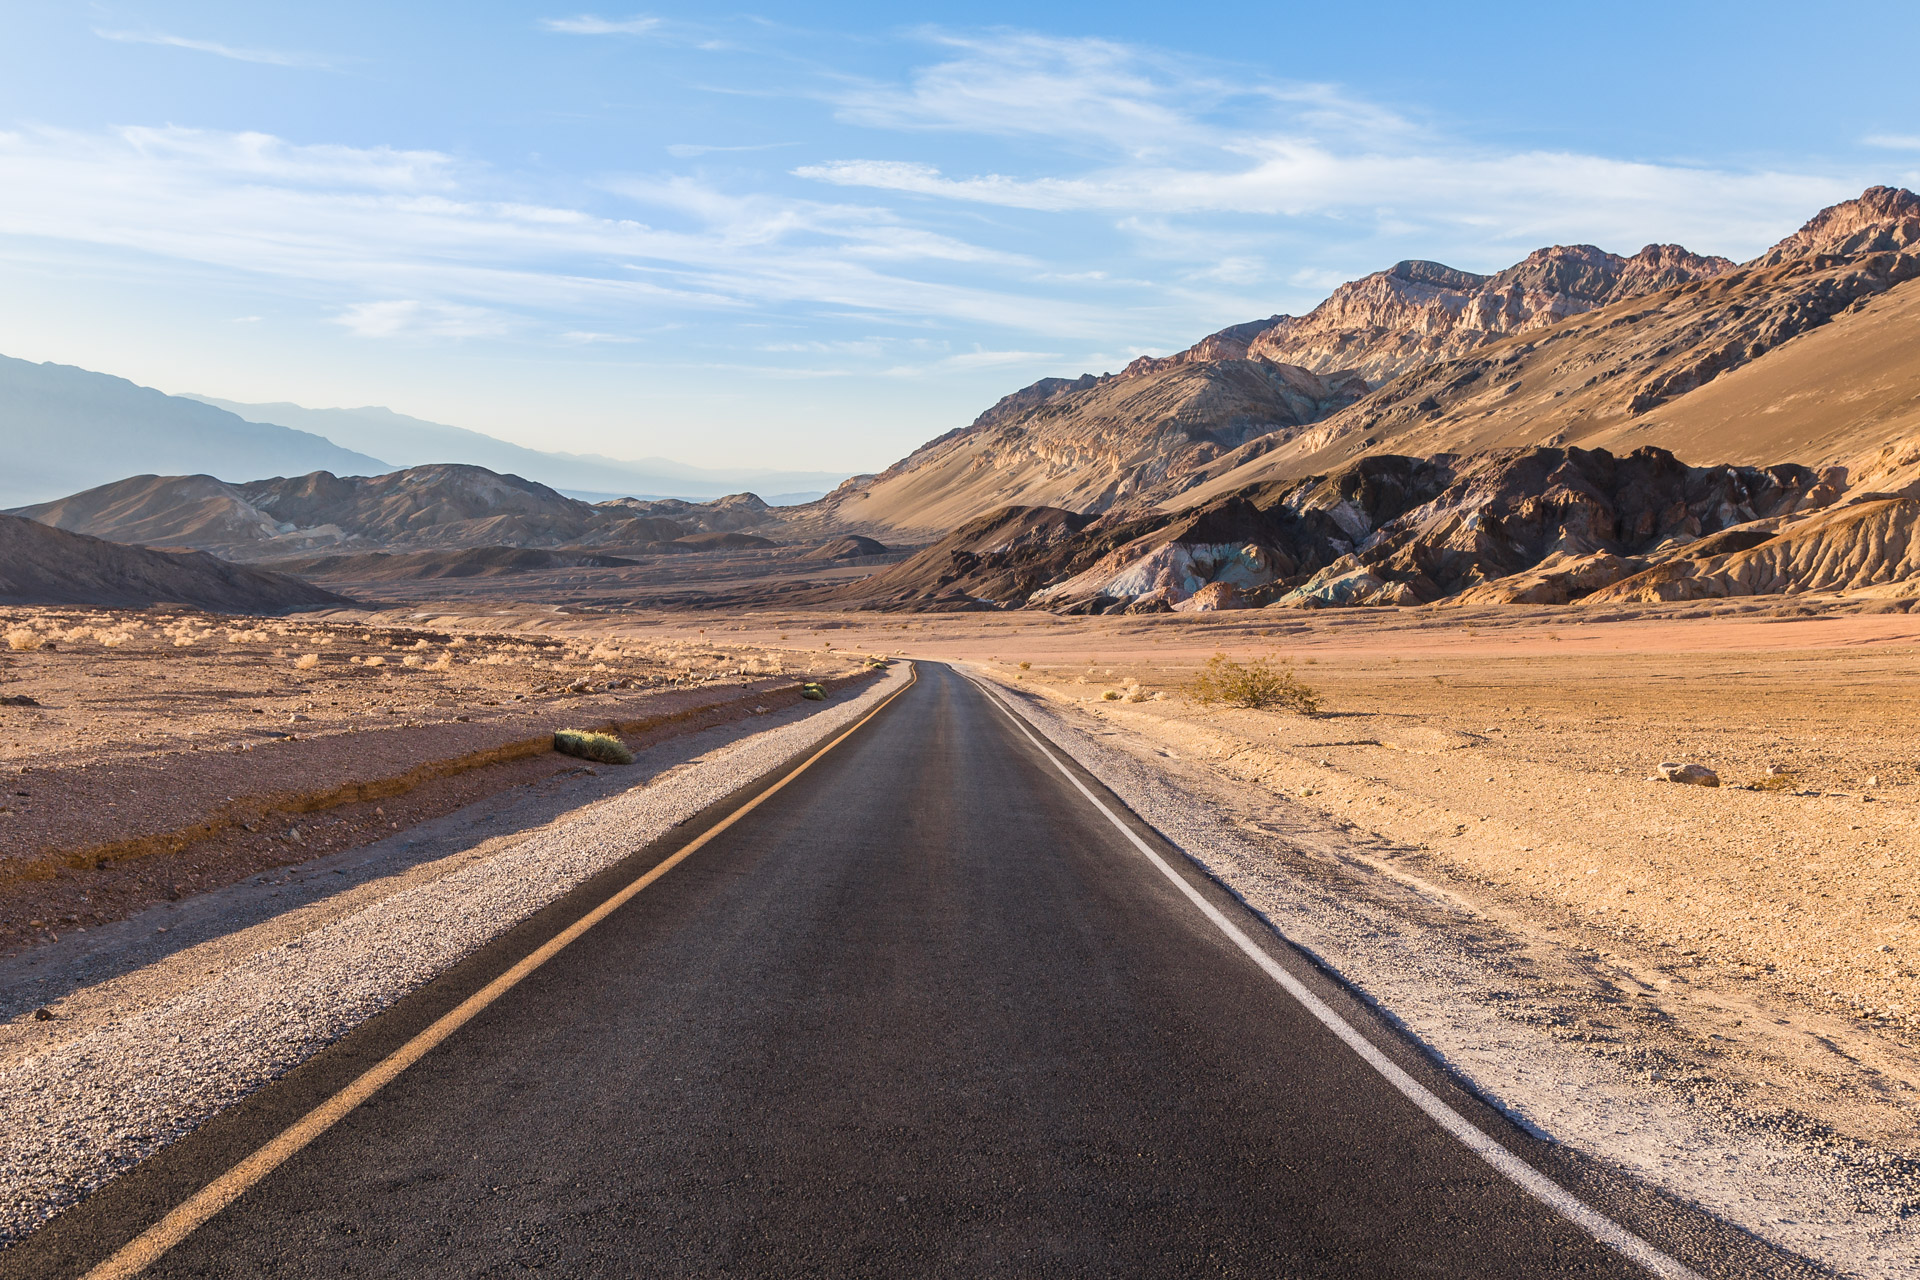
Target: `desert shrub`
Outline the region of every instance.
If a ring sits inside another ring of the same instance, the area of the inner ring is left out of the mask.
[[[403,666],[410,668],[420,668],[423,664],[423,660],[418,656],[414,654],[409,654],[402,659]]]
[[[827,700],[827,696],[822,686],[816,682],[808,682],[802,685],[801,694],[804,700],[823,701]]]
[[[1101,699],[1105,701],[1119,701],[1123,696],[1121,691],[1116,689],[1107,689],[1101,693]]]
[[[446,671],[451,670],[454,664],[453,655],[449,652],[442,652],[433,663],[428,664],[427,669],[434,671]]]
[[[5,639],[9,649],[18,652],[26,652],[40,649],[45,643],[44,637],[30,629],[22,627],[8,630],[5,634]]]
[[[317,654],[310,653],[301,655],[294,663],[295,668],[301,670],[311,670],[317,668],[320,664],[320,660]]]
[[[1252,708],[1284,707],[1304,715],[1315,715],[1320,708],[1319,692],[1298,681],[1289,666],[1275,666],[1270,658],[1263,657],[1244,662],[1237,662],[1217,652],[1205,665],[1191,687],[1191,693],[1196,702]]]
[[[1032,665],[1030,661],[1022,661],[1018,663],[1019,669],[1023,671],[1030,670]]]
[[[575,730],[561,730],[554,733],[553,745],[556,752],[601,763],[623,765],[634,763],[634,755],[620,739],[605,733]]]

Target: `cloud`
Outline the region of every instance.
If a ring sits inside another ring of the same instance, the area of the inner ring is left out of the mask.
[[[753,152],[794,147],[802,144],[794,142],[739,145],[671,144],[665,148],[669,155],[678,158],[692,158],[711,153]]]
[[[1920,150],[1920,135],[1874,134],[1862,139],[1863,144],[1870,147],[1893,150]]]
[[[561,33],[588,35],[637,35],[653,31],[661,25],[661,18],[638,16],[625,19],[608,19],[588,14],[583,14],[571,18],[543,19],[540,24],[544,30]]]
[[[1742,254],[1761,250],[1813,209],[1859,190],[1862,181],[1819,172],[1746,172],[1552,150],[1502,150],[1474,144],[1328,85],[1273,82],[1106,40],[999,33],[975,38],[933,33],[928,38],[952,55],[891,85],[858,84],[833,98],[843,120],[907,133],[935,130],[1053,142],[1059,153],[1036,172],[950,172],[923,159],[850,158],[796,168],[795,175],[825,184],[1049,214],[1277,219],[1340,234],[1427,235],[1437,251],[1464,242],[1531,247],[1550,239],[1596,240],[1629,249],[1656,238]]]
[[[1030,259],[917,226],[876,205],[732,194],[687,177],[611,179],[598,194],[619,198],[621,214],[493,197],[491,174],[437,152],[295,144],[265,134],[126,127],[97,133],[29,129],[0,135],[0,241],[90,247],[94,254],[138,254],[184,272],[238,272],[280,279],[293,294],[332,304],[343,327],[365,337],[476,337],[547,316],[527,331],[613,332],[644,312],[651,325],[677,309],[750,315],[786,307],[861,314],[894,321],[974,324],[1036,332],[1118,328],[1124,321],[1110,309],[1054,296],[1032,286]]]
[[[367,338],[446,338],[497,337],[505,334],[509,327],[504,318],[483,308],[412,300],[384,300],[350,305],[334,317],[334,321],[356,336]]]
[[[148,44],[192,50],[238,61],[295,68],[325,70],[332,68],[329,61],[316,55],[237,47],[211,41],[193,39],[164,33],[94,29],[95,36],[115,42]]]

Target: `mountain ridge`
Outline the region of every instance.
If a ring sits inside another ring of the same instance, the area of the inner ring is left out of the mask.
[[[0,446],[9,464],[0,474],[0,506],[42,501],[123,478],[131,472],[180,473],[219,472],[246,477],[323,470],[381,473],[394,468],[378,457],[346,449],[321,436],[275,424],[250,422],[220,407],[173,396],[117,376],[51,362],[39,364],[0,355]]]

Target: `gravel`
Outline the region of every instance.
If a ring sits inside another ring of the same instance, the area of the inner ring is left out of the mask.
[[[304,908],[152,963],[172,966],[159,998],[132,1008],[112,999],[90,1018],[32,1025],[62,1029],[64,1037],[43,1051],[0,1062],[0,1243],[18,1238],[120,1172],[290,1069],[588,878],[649,843],[680,822],[856,719],[909,678],[903,665],[855,697],[731,742],[528,833],[479,840],[446,874],[394,878],[391,893],[359,886],[350,911]],[[219,950],[217,971],[201,975],[200,947]]]
[[[1920,1277],[1920,1214],[1912,1213],[1911,1187],[1880,1181],[1851,1153],[1822,1147],[1817,1135],[1735,1121],[1711,1104],[1709,1081],[1671,1079],[1659,1055],[1625,1046],[1609,1058],[1553,1036],[1565,1020],[1566,991],[1531,991],[1502,960],[1512,941],[1497,924],[1436,893],[1400,882],[1361,888],[1366,872],[1333,841],[1304,858],[1249,827],[1242,803],[1221,779],[1168,760],[1151,744],[1080,717],[1092,734],[1026,692],[1008,689],[977,668],[973,673],[1046,738],[1102,780],[1118,797],[1296,944],[1374,1003],[1486,1098],[1531,1130],[1612,1164],[1759,1236],[1852,1276]]]

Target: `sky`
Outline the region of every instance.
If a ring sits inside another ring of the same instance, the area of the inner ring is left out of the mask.
[[[1862,0],[1835,21],[1790,4],[1209,4],[1202,9],[1112,3],[597,7],[568,3],[166,3],[5,0],[0,13],[0,353],[108,371],[163,390],[322,407],[376,404],[543,448],[731,466],[874,471],[1038,377],[1107,371],[1251,318],[1307,311],[1339,283],[1412,256],[1492,272],[1549,243],[1589,243],[1627,254],[1653,241],[1747,259],[1829,204],[1877,183],[1920,187],[1920,104],[1898,59],[1920,43],[1920,6]]]

